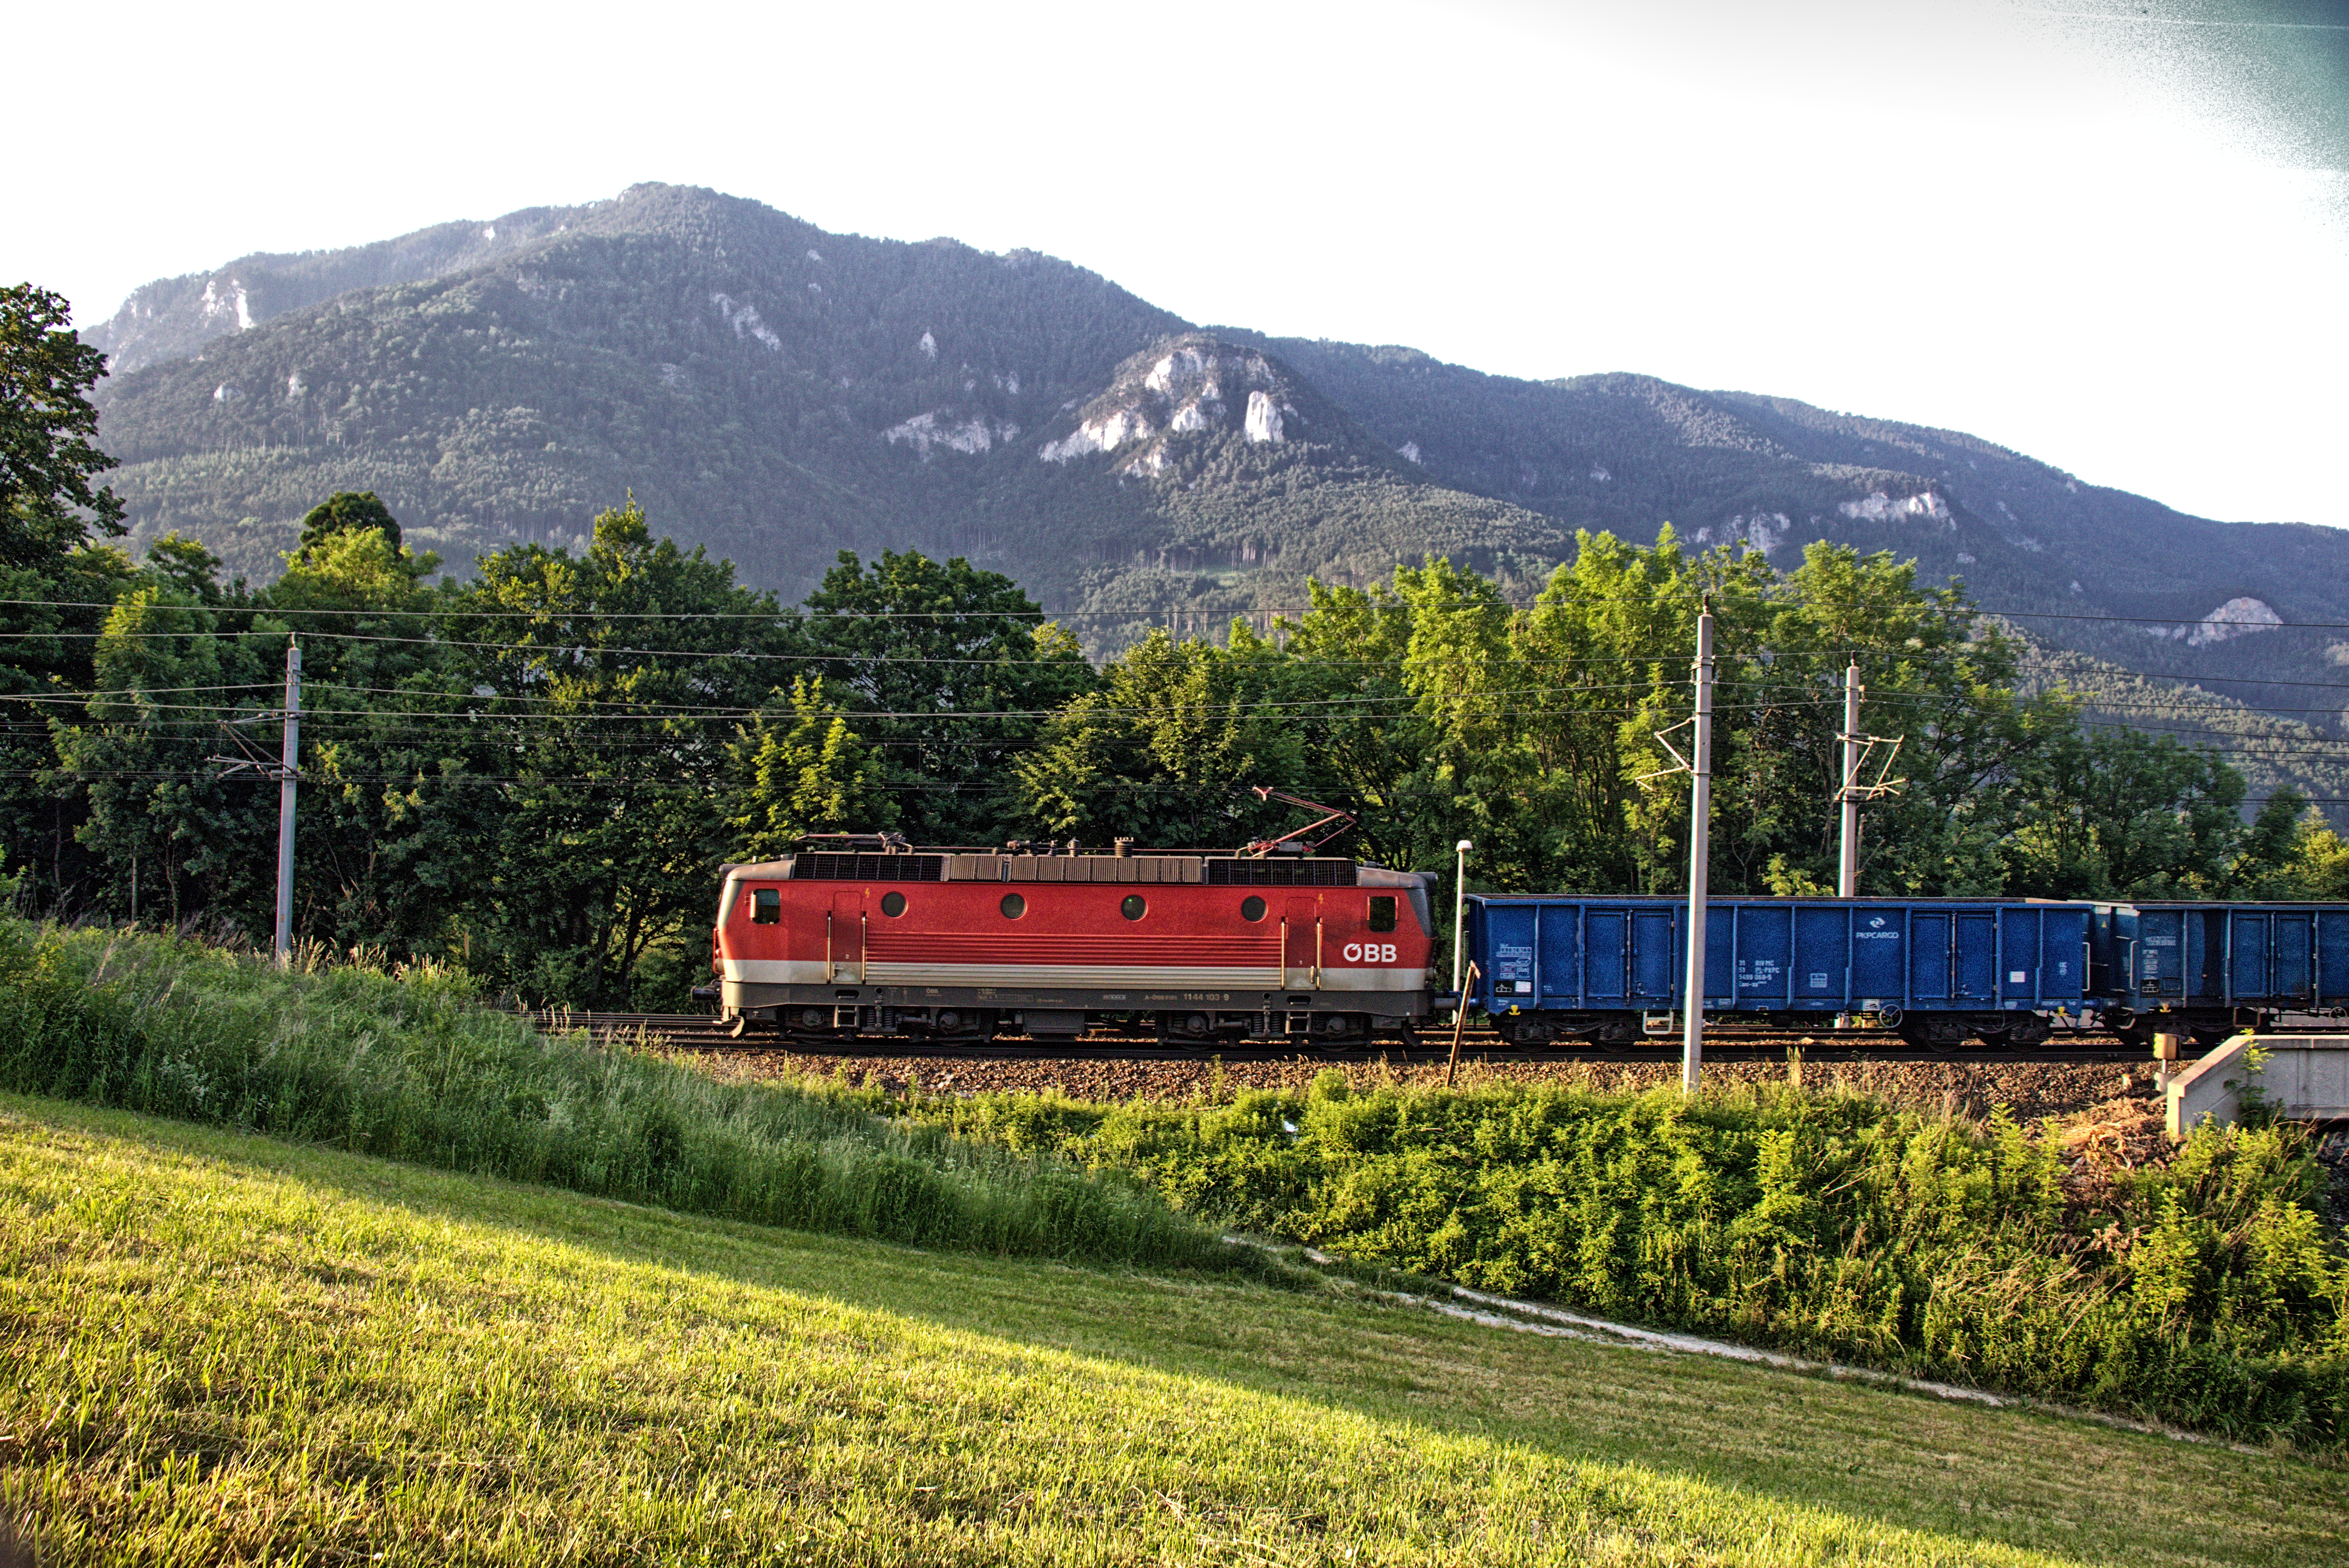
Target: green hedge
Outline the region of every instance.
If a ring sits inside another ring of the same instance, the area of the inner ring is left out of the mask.
[[[1675,1091],[1633,1096],[1554,1086],[1350,1092],[1333,1071],[1305,1096],[1245,1092],[1230,1104],[1094,1106],[1031,1095],[925,1102],[915,1114],[968,1137],[1136,1174],[1180,1208],[1380,1264],[1498,1292],[1547,1298],[1615,1316],[2175,1420],[2209,1430],[2332,1449],[2349,1435],[2349,1269],[2316,1215],[2317,1167],[2296,1131],[2205,1128],[2161,1167],[2075,1177],[2064,1152],[2001,1114],[1985,1128],[1898,1110],[1866,1098],[1781,1091],[1683,1101]]]
[[[942,1128],[885,1121],[848,1096],[759,1084],[724,1084],[647,1053],[540,1034],[525,1020],[483,1008],[469,976],[429,963],[389,972],[307,961],[285,973],[263,958],[151,934],[62,931],[0,918],[0,1088],[255,1130],[415,1162],[746,1221],[988,1253],[1164,1266],[1266,1269],[1129,1179],[1092,1176],[1054,1157],[962,1141]]]

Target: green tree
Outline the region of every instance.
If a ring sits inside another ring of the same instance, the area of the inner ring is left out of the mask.
[[[0,567],[49,566],[88,542],[92,522],[103,535],[124,533],[122,504],[111,490],[92,482],[117,463],[96,447],[98,414],[88,395],[107,371],[102,353],[81,342],[70,325],[70,306],[62,296],[26,283],[0,290]]]
[[[94,679],[98,636],[115,597],[138,579],[128,554],[102,542],[123,532],[124,506],[97,478],[115,464],[96,444],[98,415],[88,395],[106,372],[104,357],[71,329],[69,306],[59,294],[26,284],[0,290],[0,857],[22,867],[26,901],[57,910],[94,895],[105,877],[79,837],[85,806],[71,780],[52,774],[51,721],[74,715]]]
[[[1009,579],[954,558],[942,564],[916,552],[885,552],[868,566],[848,551],[808,599],[792,644],[848,710],[857,730],[881,756],[885,787],[896,796],[895,821],[916,842],[985,844],[999,842],[1022,809],[1015,787],[1015,760],[1034,743],[1050,714],[1093,685],[1095,676],[1075,642]]]
[[[1015,762],[1026,815],[1048,837],[1073,836],[1096,844],[1128,836],[1152,847],[1232,848],[1297,824],[1294,808],[1260,801],[1249,788],[1260,784],[1302,793],[1325,787],[1307,760],[1315,718],[1287,696],[1283,657],[1243,623],[1234,623],[1228,648],[1155,631],[1104,670],[1100,686],[1074,698],[1045,725],[1035,749]]]
[[[395,552],[401,547],[401,528],[374,491],[360,492],[338,491],[311,510],[303,519],[296,556],[305,556],[327,539],[343,532],[372,531],[382,534]]]
[[[2184,746],[2173,738],[2114,728],[2101,728],[2056,738],[2041,750],[2036,789],[2006,847],[2010,891],[2047,897],[2152,898],[2302,895],[2322,851],[2306,841],[2302,799],[2290,789],[2277,792],[2248,825],[2242,817],[2245,782],[2214,750]]]
[[[2280,887],[2311,875],[2293,801],[2243,827],[2241,779],[2213,758],[2137,738],[2083,734],[2063,694],[2019,695],[2017,645],[1981,621],[1960,587],[1923,588],[1912,562],[1819,543],[1783,576],[1760,554],[1730,547],[1688,554],[1668,527],[1651,547],[1587,533],[1527,607],[1514,607],[1494,581],[1441,559],[1395,570],[1392,583],[1367,590],[1312,588],[1312,608],[1270,644],[1237,626],[1228,650],[1154,637],[1107,669],[1102,688],[1058,715],[1019,772],[1028,810],[1047,830],[1237,841],[1239,785],[1268,782],[1361,812],[1359,847],[1397,866],[1444,869],[1456,837],[1475,841],[1475,877],[1483,887],[1664,892],[1684,887],[1689,782],[1671,747],[1685,754],[1697,615],[1709,605],[1717,625],[1711,883],[1722,892],[1813,894],[1835,885],[1845,669],[1857,663],[1867,690],[1862,728],[1899,737],[1898,788],[1864,812],[1861,891],[1915,895]]]
[[[201,916],[231,929],[267,930],[274,861],[264,847],[273,842],[277,792],[224,774],[211,758],[236,744],[223,728],[274,705],[274,664],[285,647],[283,630],[255,622],[249,610],[210,603],[184,584],[190,557],[177,551],[140,573],[108,614],[94,655],[94,686],[77,712],[52,719],[53,780],[72,791],[81,810],[75,839],[102,870],[85,892],[85,909],[175,923]],[[276,736],[274,725],[247,732],[254,751],[274,756]]]
[[[740,857],[759,861],[787,853],[795,839],[812,832],[871,831],[892,826],[889,797],[880,790],[880,768],[836,707],[826,700],[821,678],[794,677],[788,695],[777,688],[729,749],[739,783],[729,819]]]
[[[400,953],[463,949],[461,915],[480,881],[478,844],[494,837],[502,763],[467,713],[476,707],[463,652],[432,634],[462,596],[426,586],[440,559],[400,545],[398,526],[386,516],[320,532],[285,558],[286,570],[257,600],[294,628],[304,646],[303,789],[299,793],[295,911],[297,931],[342,949],[366,944]]]
[[[460,660],[464,699],[446,710],[474,737],[471,767],[495,770],[499,798],[473,834],[463,939],[474,963],[538,1000],[615,1006],[632,999],[638,965],[657,948],[698,948],[719,862],[741,853],[724,808],[734,790],[740,727],[793,662],[776,601],[735,585],[731,565],[653,537],[644,511],[633,502],[596,518],[592,543],[582,555],[526,543],[481,558],[481,580],[455,593],[444,630]]]
[[[1739,889],[1759,891],[1769,883],[1768,864],[1782,856],[1780,873],[1831,889],[1837,880],[1844,669],[1857,664],[1865,689],[1861,729],[1898,738],[1899,792],[1870,803],[1862,811],[1860,883],[1862,892],[1918,895],[1998,892],[2010,874],[1999,849],[2042,789],[2045,752],[2077,733],[2068,703],[2059,696],[2018,696],[2018,645],[1982,620],[1959,586],[1920,587],[1913,562],[1814,542],[1799,566],[1763,593],[1767,614],[1728,692],[1732,784],[1714,865]],[[1887,756],[1880,750],[1870,763],[1872,779]]]

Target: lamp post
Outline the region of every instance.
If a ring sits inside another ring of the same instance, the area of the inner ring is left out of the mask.
[[[1455,1006],[1464,1010],[1465,999],[1461,994],[1464,975],[1465,861],[1473,846],[1471,840],[1462,839],[1456,844],[1454,944],[1451,988],[1461,999]]]

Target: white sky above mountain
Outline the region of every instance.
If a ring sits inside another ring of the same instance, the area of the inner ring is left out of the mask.
[[[64,290],[91,324],[148,278],[212,268],[246,252],[350,245],[445,220],[608,196],[638,179],[700,184],[761,200],[830,229],[1050,251],[1198,322],[1422,348],[1484,370],[1537,378],[1621,369],[1967,430],[2202,516],[2349,524],[2339,457],[2349,425],[2349,20],[2338,0],[1651,0],[1646,4],[1191,4],[1180,6],[690,5],[605,13],[425,0],[393,7],[86,5],[45,14],[49,67],[15,74],[16,123],[42,131],[38,192],[19,182],[0,222],[0,272]]]

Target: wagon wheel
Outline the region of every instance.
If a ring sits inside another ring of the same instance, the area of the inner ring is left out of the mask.
[[[1963,1045],[1966,1033],[1963,1024],[1944,1015],[1933,1014],[1921,1015],[1910,1014],[1901,1025],[1900,1034],[1908,1044],[1940,1056],[1955,1054]]]
[[[1582,1037],[1590,1044],[1601,1047],[1627,1047],[1639,1038],[1638,1027],[1628,1016],[1615,1016],[1601,1019],[1582,1032]]]
[[[2001,1043],[2011,1046],[2024,1047],[2044,1044],[2052,1036],[2052,1028],[2047,1020],[2035,1013],[2013,1014],[2012,1020],[2000,1033]]]

